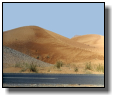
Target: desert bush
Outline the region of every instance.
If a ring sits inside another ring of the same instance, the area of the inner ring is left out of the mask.
[[[61,69],[59,68],[63,66],[63,62],[61,61],[57,61],[55,65],[58,69]]]
[[[78,72],[78,68],[76,66],[75,70],[76,74]]]
[[[17,63],[16,62],[15,67],[19,67],[22,68],[20,72],[25,72],[28,68],[30,71],[31,72],[36,72],[37,73],[38,72],[37,67],[37,65],[36,65],[32,63],[30,64],[26,63],[22,62],[24,63]],[[39,68],[41,66],[39,65],[38,65]]]
[[[90,61],[89,63],[86,63],[85,66],[85,70],[92,70],[92,66]]]
[[[30,72],[36,72],[37,74],[38,71],[36,67],[36,65],[34,65],[33,63],[29,65],[29,68]]]
[[[98,64],[100,65],[97,65],[96,70],[99,72],[103,72],[104,74],[104,66],[102,64]]]

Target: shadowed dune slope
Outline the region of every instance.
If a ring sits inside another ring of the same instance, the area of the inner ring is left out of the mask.
[[[82,62],[93,61],[96,59],[100,60],[104,60],[104,55],[97,51],[96,52],[97,47],[96,49],[93,45],[90,46],[81,42],[76,41],[72,39],[69,39],[65,37],[50,31],[42,28],[41,27],[33,26],[24,26],[26,27],[22,27],[7,31],[3,32],[3,45],[4,45],[16,50],[33,57],[46,62],[54,64],[56,61],[61,60],[66,63],[75,63]]]

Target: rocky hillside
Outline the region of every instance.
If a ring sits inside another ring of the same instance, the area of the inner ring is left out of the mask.
[[[31,64],[32,63],[37,65],[38,66],[43,67],[52,66],[52,64],[47,63],[34,58],[20,52],[5,46],[3,46],[3,67],[7,67],[8,65],[8,67],[13,66],[17,63],[26,63]]]

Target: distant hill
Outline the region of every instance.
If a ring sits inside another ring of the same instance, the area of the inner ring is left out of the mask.
[[[104,45],[104,36],[95,34],[89,34],[80,36],[75,36],[72,38],[70,39],[80,43],[88,44],[98,46],[98,43],[100,45]]]
[[[104,36],[95,34],[86,34],[88,35],[77,36],[70,39],[73,40],[79,43],[82,43],[87,45],[96,47],[97,51],[98,51],[102,54],[104,55]]]

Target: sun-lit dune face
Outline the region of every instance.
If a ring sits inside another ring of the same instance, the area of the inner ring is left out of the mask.
[[[71,38],[71,40],[81,43],[91,46],[93,46],[97,49],[93,49],[91,50],[96,50],[100,53],[104,55],[104,36],[95,34],[90,34],[86,35],[78,36]]]
[[[22,27],[4,32],[3,33],[3,45],[7,46],[11,48],[26,54],[43,61],[54,64],[55,62],[60,60],[66,63],[74,63],[85,62],[92,61],[90,62],[104,61],[104,57],[103,50],[99,48],[103,48],[101,47],[99,47],[95,45],[97,44],[102,45],[102,44],[101,40],[99,40],[97,35],[94,40],[93,38],[89,39],[87,37],[81,38],[83,39],[79,38],[82,36],[71,38],[73,39],[69,39],[65,37],[50,31],[36,26],[24,26],[26,27]],[[100,38],[100,39],[104,39],[101,35]],[[87,44],[88,42],[89,44],[89,45]],[[100,51],[97,50],[102,50]],[[92,39],[92,42],[91,40]],[[85,41],[86,40],[88,41]]]
[[[90,34],[86,35],[78,36],[71,38],[71,39],[81,43],[93,45],[104,45],[104,36],[99,35],[95,34]]]

